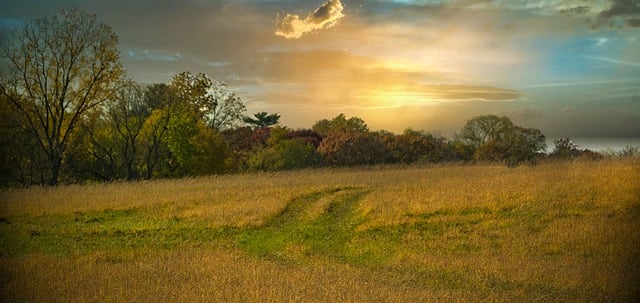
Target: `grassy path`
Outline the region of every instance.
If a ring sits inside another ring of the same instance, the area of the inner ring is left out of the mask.
[[[320,192],[316,192],[292,200],[282,212],[269,220],[266,225],[242,231],[238,237],[240,246],[255,255],[283,259],[293,259],[311,255],[320,256],[346,261],[358,262],[358,257],[349,250],[349,245],[354,237],[356,228],[363,219],[357,212],[359,202],[369,191],[362,188],[338,188]]]

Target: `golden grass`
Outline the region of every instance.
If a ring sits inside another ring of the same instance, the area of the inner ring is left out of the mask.
[[[2,267],[10,269],[4,272],[11,276],[10,281],[3,288],[20,300],[32,302],[253,302],[404,302],[436,300],[440,301],[455,298],[449,289],[434,290],[416,285],[404,288],[388,283],[389,279],[398,279],[397,274],[390,272],[381,274],[364,268],[356,268],[347,265],[317,261],[301,266],[295,266],[251,258],[233,251],[191,249],[184,251],[177,251],[166,253],[153,253],[138,257],[143,260],[131,263],[112,261],[99,255],[76,260],[70,260],[38,255],[25,258],[19,261],[3,261]],[[472,299],[471,293],[463,294],[462,298]]]
[[[165,250],[137,249],[130,250],[98,249],[82,253],[55,255],[39,252],[8,257],[0,246],[1,301],[59,302],[130,301],[239,302],[434,302],[449,301],[574,302],[631,301],[640,299],[640,191],[640,163],[636,160],[591,162],[548,163],[532,167],[510,168],[492,165],[417,167],[384,167],[353,169],[327,169],[144,182],[6,190],[0,193],[0,215],[8,226],[44,216],[84,213],[106,210],[140,209],[151,218],[176,218],[209,228],[232,227],[243,229],[258,228],[285,210],[291,201],[315,193],[319,195],[299,214],[299,220],[319,223],[336,199],[347,199],[352,191],[339,189],[351,188],[367,193],[356,201],[358,224],[344,244],[345,258],[313,253],[313,245],[302,240],[287,243],[276,259],[259,257],[248,253],[230,234],[225,241],[213,243],[189,243]],[[382,260],[368,263],[367,258]]]

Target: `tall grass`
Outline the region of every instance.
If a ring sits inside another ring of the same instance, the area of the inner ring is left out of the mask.
[[[640,300],[640,228],[640,163],[636,160],[611,160],[594,162],[548,163],[532,167],[474,166],[390,167],[310,170],[159,181],[7,190],[0,193],[0,276],[2,301],[69,302],[104,301],[280,302],[285,301],[315,302],[538,301],[596,302],[605,301],[633,302]]]

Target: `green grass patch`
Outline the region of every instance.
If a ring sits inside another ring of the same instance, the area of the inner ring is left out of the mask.
[[[456,254],[472,254],[481,249],[471,238],[481,238],[491,245],[482,249],[499,249],[506,230],[522,234],[539,233],[555,220],[571,217],[565,214],[593,211],[593,206],[584,205],[555,214],[540,210],[508,206],[497,209],[485,207],[474,207],[459,209],[443,209],[427,213],[410,215],[412,222],[389,226],[380,226],[362,230],[357,227],[368,219],[357,211],[359,203],[369,192],[367,188],[345,187],[313,192],[291,200],[282,211],[267,220],[264,225],[241,228],[223,227],[210,228],[204,218],[182,218],[162,212],[161,205],[154,208],[138,208],[37,216],[21,216],[0,219],[0,251],[1,255],[20,256],[35,253],[43,253],[62,256],[87,254],[96,251],[123,252],[140,249],[174,249],[182,245],[205,245],[216,244],[235,245],[253,255],[273,259],[293,261],[319,256],[354,264],[383,265],[392,260],[398,251],[409,249],[419,253],[434,251]],[[315,217],[307,217],[306,212],[322,199],[329,199],[328,207]],[[547,256],[556,256],[562,251],[543,252]]]
[[[228,231],[224,229],[218,229],[208,228],[204,222],[193,222],[177,217],[166,218],[155,216],[150,209],[128,209],[124,210],[106,210],[97,212],[75,213],[71,215],[49,215],[33,217],[13,217],[10,223],[0,224],[0,247],[2,255],[18,256],[36,253],[43,253],[61,256],[78,255],[85,254],[96,251],[122,251],[142,249],[172,249],[180,245],[192,243],[204,243],[219,239]]]
[[[237,237],[238,244],[250,253],[257,256],[294,261],[298,257],[321,256],[346,262],[363,263],[376,258],[371,258],[372,251],[362,251],[361,247],[357,249],[352,249],[352,243],[357,236],[356,229],[363,219],[357,212],[358,202],[369,192],[365,189],[353,188],[342,188],[318,193],[314,193],[291,201],[283,212],[274,217],[264,226],[244,230]],[[305,210],[327,196],[332,199],[325,211],[316,218],[310,219],[302,215]]]

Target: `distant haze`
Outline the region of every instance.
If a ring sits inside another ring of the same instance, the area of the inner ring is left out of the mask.
[[[628,147],[640,147],[640,138],[606,138],[572,138],[572,140],[579,148],[592,150],[593,151],[603,152],[612,151],[620,151]],[[547,139],[547,152],[552,152],[555,146],[553,142],[556,138]]]

